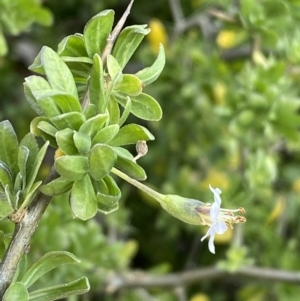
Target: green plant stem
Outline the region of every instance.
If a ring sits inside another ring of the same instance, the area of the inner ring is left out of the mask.
[[[160,203],[163,203],[166,197],[166,196],[157,192],[145,185],[136,180],[131,178],[127,175],[119,170],[113,167],[112,172],[113,173],[121,178],[147,194],[152,197]]]
[[[0,265],[0,299],[1,301],[6,290],[9,286],[14,276],[19,263],[22,258],[24,254],[29,252],[30,244],[30,240],[36,229],[42,216],[48,205],[50,203],[51,197],[43,195],[41,192],[38,192],[31,205],[24,211],[24,215],[20,222],[16,223],[15,230],[11,241],[7,249],[2,261]],[[50,172],[46,180],[45,179],[45,184],[50,182],[58,177],[57,173],[53,167]]]

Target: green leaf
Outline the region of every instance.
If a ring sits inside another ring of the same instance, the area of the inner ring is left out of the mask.
[[[1,122],[0,123],[0,160],[7,164],[8,167],[12,174],[12,177],[14,180],[18,172],[18,142],[17,137],[13,128],[10,122],[6,120]]]
[[[62,176],[68,180],[73,181],[79,180],[83,178],[85,174],[89,171],[88,158],[83,156],[64,156],[57,158],[55,162],[55,167],[58,173]]]
[[[87,277],[83,277],[79,279],[69,283],[54,286],[34,291],[30,293],[30,300],[33,301],[49,301],[61,299],[66,298],[70,296],[76,295],[83,294],[89,291],[90,290],[90,286]]]
[[[26,193],[24,201],[22,205],[24,206],[22,207],[28,207],[32,201],[38,191],[38,189],[42,183],[42,181],[38,181],[38,182],[33,183],[27,193],[27,190]],[[18,205],[17,203],[17,205],[16,208]]]
[[[126,149],[122,147],[113,147],[114,150],[118,157],[124,158],[130,160],[130,161],[134,161],[134,156]]]
[[[71,35],[66,37],[59,43],[57,52],[59,56],[74,57],[87,57],[88,55],[86,51],[85,46],[84,40],[82,35]]]
[[[73,111],[78,112],[82,112],[81,105],[78,99],[76,98],[72,95],[58,90],[48,89],[49,90],[38,91],[33,94],[36,98],[39,104],[40,104],[42,100],[46,99],[47,100],[52,99],[56,106],[64,113],[73,112]],[[57,114],[53,116],[57,116],[59,114]]]
[[[58,267],[65,264],[68,264],[77,263],[81,261],[75,257],[72,253],[64,251],[53,251],[47,253],[37,261],[33,264],[33,266],[26,272],[21,281],[24,285],[28,288],[40,278],[45,274],[57,267]]]
[[[112,55],[114,56],[120,65],[122,69],[123,69],[145,36],[146,35],[150,32],[150,29],[145,27],[148,25],[133,25],[135,26],[130,26],[123,29],[121,33],[119,35],[115,45],[113,49]]]
[[[98,112],[97,112],[98,110],[96,106],[97,105],[91,104],[90,104],[85,108],[84,113],[84,115],[86,119],[87,120],[91,118],[96,116]]]
[[[124,93],[124,94],[136,96],[140,94],[142,91],[142,83],[139,78],[134,75],[128,74],[124,74],[121,81],[115,85],[114,89],[117,91]]]
[[[69,128],[67,128],[63,130],[57,132],[55,137],[59,148],[61,149],[61,151],[67,155],[73,155],[78,154],[78,151],[76,147],[73,139],[74,131]]]
[[[121,126],[123,125],[123,124],[127,119],[131,111],[132,104],[131,100],[129,96],[127,96],[127,98],[122,115],[118,123],[120,127]]]
[[[71,181],[62,177],[60,177],[56,179],[45,185],[40,186],[40,191],[44,194],[48,196],[54,196],[62,194],[67,192],[71,189],[73,185],[73,181]]]
[[[31,133],[27,133],[23,138],[20,143],[20,146],[24,146],[29,149],[29,154],[26,165],[26,174],[28,178],[30,174],[31,173],[33,168],[34,168],[34,163],[38,155],[39,149],[38,143],[37,142],[33,134]]]
[[[130,177],[137,180],[142,181],[146,180],[147,177],[145,172],[142,167],[141,167],[134,161],[118,156],[118,158],[116,164],[115,164],[117,168],[118,168],[125,173]]]
[[[26,185],[26,179],[27,161],[29,157],[29,150],[28,148],[24,146],[20,146],[19,148],[18,159],[18,163],[20,174],[23,184],[23,189],[25,189]]]
[[[134,115],[142,119],[152,121],[157,121],[161,119],[162,115],[162,110],[160,106],[156,100],[148,94],[142,93],[137,96],[132,96],[131,99],[132,103],[131,112]],[[116,100],[123,106],[127,105],[126,104],[127,98],[123,95],[119,94],[116,96]]]
[[[118,124],[120,119],[120,109],[118,103],[115,98],[115,97],[111,95],[110,97],[110,101],[108,103],[109,120],[109,124]]]
[[[29,300],[29,295],[25,285],[23,283],[19,282],[15,282],[7,289],[3,297],[3,301],[17,301],[15,300],[21,301],[25,301]]]
[[[80,219],[85,220],[89,219],[96,215],[97,211],[97,201],[93,186],[89,175],[87,173],[81,180],[75,181],[70,195],[70,205],[72,212],[74,216]]]
[[[49,141],[51,146],[56,147],[57,147],[56,141],[54,137],[48,134],[47,134],[39,128],[38,127],[39,123],[42,121],[48,122],[49,124],[49,118],[42,116],[38,116],[32,120],[30,126],[30,130],[34,135],[40,137],[41,135],[45,141]]]
[[[108,117],[108,115],[106,114],[98,114],[98,115],[94,117],[89,119],[80,127],[79,132],[89,135],[92,139],[95,136],[98,131],[102,128]]]
[[[50,119],[50,120],[58,129],[62,130],[66,128],[69,128],[78,131],[79,129],[86,120],[85,116],[81,113],[77,112],[72,112],[68,113],[62,114],[59,116],[57,116]]]
[[[100,56],[96,53],[93,58],[93,67],[91,73],[90,82],[89,93],[90,99],[90,103],[95,105],[97,108],[99,113],[104,113],[106,109],[107,103],[106,103],[104,87],[104,81],[103,64]]]
[[[145,141],[149,140],[153,140],[155,139],[153,135],[144,127],[136,124],[130,124],[123,126],[113,140],[109,142],[110,145],[115,146],[119,146],[131,144],[135,144],[140,140],[145,140]]]
[[[91,147],[91,139],[87,134],[79,132],[74,132],[73,137],[74,142],[77,149],[80,154],[85,154],[89,152]]]
[[[0,220],[4,219],[5,218],[9,215],[14,211],[14,209],[7,201],[1,200],[1,196],[0,198]]]
[[[101,54],[106,44],[113,25],[114,17],[114,10],[104,10],[98,14],[88,21],[84,28],[84,38],[86,50],[90,58],[94,58],[93,57],[95,53]]]
[[[116,78],[118,74],[122,74],[122,69],[118,62],[112,55],[108,55],[107,58],[107,69],[110,77],[113,81]],[[119,80],[122,80],[122,77],[120,77]]]
[[[12,180],[13,182],[11,171],[9,169],[8,165],[4,162],[0,160],[0,183],[4,189],[7,184],[11,190],[13,184]]]
[[[91,150],[89,158],[90,173],[92,177],[96,180],[99,180],[109,173],[114,165],[115,162],[117,158],[117,156],[112,148],[104,144],[96,144]]]
[[[42,49],[38,54],[34,60],[34,62],[27,68],[30,70],[37,73],[44,75],[45,73],[42,63],[41,59],[41,55]]]
[[[76,86],[71,72],[64,61],[59,57],[57,53],[50,48],[46,46],[44,46],[41,51],[41,59],[46,75],[51,87],[54,89],[65,92],[74,96],[77,100],[78,96]]]
[[[111,125],[110,125],[100,130],[95,136],[92,141],[92,144],[93,146],[98,143],[107,143],[113,139],[117,134],[119,130],[119,125],[115,124]]]
[[[164,67],[165,63],[165,54],[164,49],[162,44],[160,44],[159,48],[159,52],[157,57],[154,63],[149,67],[145,68],[137,73],[136,74],[136,75],[142,82],[144,86],[148,85],[155,81],[161,73]]]
[[[24,192],[25,197],[27,194],[31,189],[35,180],[41,165],[45,156],[49,143],[47,140],[45,143],[39,151],[36,157],[31,171],[28,177],[28,181],[27,182],[25,191]]]
[[[55,137],[56,133],[59,130],[47,121],[40,121],[37,126],[41,131],[45,133],[54,137]]]
[[[46,92],[43,92],[51,89],[51,88],[48,82],[43,78],[39,76],[31,76],[26,78],[25,77],[24,90],[25,96],[27,100],[35,112],[40,115],[44,115],[50,117],[56,116],[60,114],[60,111],[56,105],[53,99],[49,97],[40,97]]]
[[[101,189],[97,190],[97,194],[98,210],[105,214],[107,214],[111,213],[119,208],[118,202],[121,196],[121,192],[118,186],[114,180],[111,176],[107,175],[101,180],[101,184],[98,187]]]

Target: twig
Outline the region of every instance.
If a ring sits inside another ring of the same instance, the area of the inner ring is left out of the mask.
[[[30,240],[37,227],[39,222],[51,199],[51,197],[43,195],[41,192],[39,192],[30,206],[27,211],[27,213],[24,217],[20,222],[16,224],[14,234],[9,246],[0,265],[0,299],[1,301],[6,290],[10,284],[15,274],[18,265],[23,255],[28,252],[30,244]],[[48,183],[59,176],[53,167],[44,183]]]
[[[113,293],[119,290],[127,288],[133,288],[140,287],[144,288],[161,287],[176,287],[185,286],[202,281],[213,280],[230,276],[235,277],[249,277],[257,279],[255,280],[276,281],[295,283],[300,284],[300,272],[287,271],[269,268],[251,267],[241,267],[238,271],[230,273],[220,269],[217,267],[207,267],[178,273],[174,273],[162,275],[153,275],[137,271],[124,274],[119,273],[111,276],[107,281],[106,292]]]
[[[133,4],[134,0],[131,0],[129,4],[121,18],[107,39],[107,42],[105,47],[102,53],[101,58],[104,66],[106,64],[106,60],[107,56],[111,53],[113,46],[118,36],[124,25],[127,18],[130,13],[131,8]]]

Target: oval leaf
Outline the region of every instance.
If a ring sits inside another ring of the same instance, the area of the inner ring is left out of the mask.
[[[84,28],[84,40],[87,53],[90,58],[94,58],[93,57],[95,53],[102,53],[105,46],[113,25],[114,17],[114,10],[104,10],[98,14],[88,21]]]
[[[100,143],[107,143],[113,139],[117,134],[119,130],[119,126],[118,124],[114,124],[109,126],[108,126],[100,130],[93,139],[92,144],[93,145]]]
[[[41,61],[48,80],[52,88],[61,91],[68,93],[75,97],[77,100],[78,96],[77,91],[73,76],[70,70],[67,66],[65,62],[59,57],[57,53],[50,48],[46,46],[44,46],[41,51]]]
[[[79,156],[63,156],[56,159],[55,164],[56,169],[59,174],[65,178],[71,181],[81,180],[84,176],[89,170],[88,159],[87,157]]]
[[[39,188],[42,193],[48,196],[54,196],[62,194],[67,192],[71,189],[73,185],[73,181],[71,181],[62,177],[60,177],[56,179],[45,185],[43,185]]]
[[[64,154],[69,155],[73,155],[78,154],[78,151],[76,147],[73,138],[74,132],[75,131],[68,128],[65,129],[57,132],[55,136],[58,146]]]
[[[128,176],[137,180],[142,181],[146,180],[147,177],[145,172],[143,168],[141,167],[135,162],[131,160],[124,158],[118,156],[118,157],[117,161],[115,165],[122,171],[128,175]]]
[[[106,114],[98,114],[98,115],[89,119],[80,127],[79,132],[89,135],[92,139],[95,136],[98,131],[102,128],[108,117]]]
[[[89,219],[96,215],[97,211],[97,201],[93,186],[89,175],[85,175],[81,180],[75,181],[70,195],[70,205],[72,212],[74,216],[80,219],[85,220]]]
[[[54,117],[49,120],[59,129],[62,130],[66,128],[69,128],[75,130],[79,130],[79,129],[81,126],[86,120],[85,116],[82,114],[78,112],[72,112],[68,113],[62,114],[60,116]]]
[[[77,149],[80,154],[85,154],[89,152],[91,147],[91,138],[86,134],[79,132],[75,132],[73,135],[73,137],[74,143]]]
[[[92,177],[96,180],[99,180],[109,173],[114,165],[115,162],[117,158],[117,156],[112,148],[104,144],[96,144],[91,150],[89,158],[90,173]]]
[[[142,92],[142,83],[140,79],[134,75],[130,74],[124,74],[122,78],[122,81],[116,84],[114,88],[114,89],[123,93],[127,95],[137,96],[138,95]]]
[[[119,146],[131,144],[135,144],[140,140],[145,140],[145,141],[149,140],[153,140],[155,139],[153,135],[144,127],[136,124],[130,124],[123,126],[113,140],[109,142],[110,145],[115,146]]]

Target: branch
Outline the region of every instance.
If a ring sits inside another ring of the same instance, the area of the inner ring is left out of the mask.
[[[0,265],[0,299],[1,301],[6,290],[9,286],[14,276],[19,263],[25,253],[28,253],[30,245],[30,240],[37,227],[39,222],[51,199],[51,197],[44,195],[39,191],[34,200],[30,206],[26,210],[23,219],[18,223],[16,223],[14,234],[9,246]],[[54,168],[52,168],[46,180],[45,179],[45,184],[50,182],[58,177],[58,175]]]
[[[131,8],[133,4],[134,0],[131,0],[128,6],[120,19],[107,39],[107,42],[105,47],[102,53],[101,58],[104,65],[106,64],[106,60],[107,56],[111,53],[113,46],[120,32],[124,25],[127,18],[130,13]]]
[[[238,271],[230,273],[220,269],[217,267],[208,267],[177,273],[173,273],[162,275],[153,275],[137,271],[124,274],[115,274],[109,277],[105,289],[109,293],[113,293],[119,290],[127,288],[135,288],[140,287],[144,288],[161,287],[180,287],[206,280],[213,280],[230,276],[237,277],[248,277],[255,278],[256,280],[279,281],[300,284],[300,272],[296,272],[273,269],[269,268],[251,267],[241,267]]]

